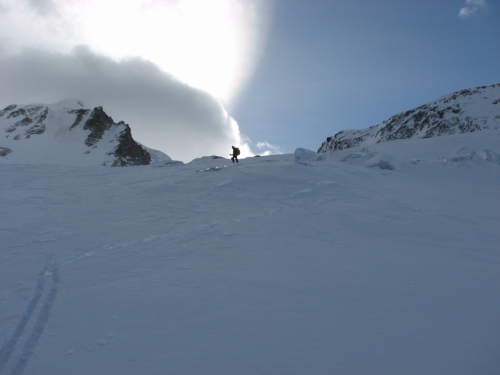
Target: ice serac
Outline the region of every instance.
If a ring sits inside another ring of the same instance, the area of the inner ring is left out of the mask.
[[[5,134],[0,139],[0,162],[7,163],[49,164],[74,165],[89,166],[93,165],[116,166],[124,166],[147,165],[157,159],[171,159],[159,151],[150,149],[138,143],[133,139],[130,126],[122,121],[115,123],[102,107],[97,107],[92,110],[83,108],[82,104],[75,100],[66,100],[52,105],[34,104],[21,106],[16,104],[10,105],[0,111],[0,134]],[[150,155],[154,151],[155,156]]]
[[[366,129],[342,131],[326,139],[318,149],[318,153],[346,149],[359,146],[368,146],[372,144],[401,139],[419,139],[456,134],[495,129],[500,129],[500,83],[488,86],[484,86],[461,90],[442,97],[434,101],[411,110],[393,116],[379,125],[373,126]]]

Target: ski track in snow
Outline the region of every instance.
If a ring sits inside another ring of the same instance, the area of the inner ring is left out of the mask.
[[[29,360],[35,351],[48,319],[56,298],[59,281],[59,268],[54,260],[49,268],[49,260],[44,265],[40,270],[34,292],[11,337],[6,340],[0,351],[0,375],[8,363],[34,312],[44,292],[45,286],[45,278],[49,272],[52,277],[52,285],[46,294],[46,298],[30,335],[26,340],[21,353],[13,365],[9,375],[22,375]],[[169,232],[150,236],[134,241],[109,245],[62,262],[61,267],[70,265],[94,256],[98,256],[105,253],[121,251],[139,244],[156,241],[170,237],[186,236],[195,237],[200,233],[211,233],[215,229],[231,223],[242,223],[275,214],[279,212],[292,210],[295,208],[284,202],[286,207],[221,221],[215,221],[208,224],[200,225],[193,230]],[[320,188],[324,183],[311,183],[316,187],[297,191],[285,197],[277,200],[280,201],[287,200],[308,195],[316,188]],[[35,242],[51,242],[75,236],[73,234],[65,236],[43,240],[35,240]],[[211,190],[231,184],[233,179],[214,186]]]
[[[213,232],[213,229],[226,225],[229,223],[240,223],[270,215],[283,211],[289,210],[292,208],[282,208],[280,209],[275,209],[267,212],[254,214],[239,218],[235,218],[222,221],[217,221],[207,224],[201,225],[192,230],[169,232],[156,235],[153,235],[133,241],[126,242],[113,245],[109,245],[92,251],[87,252],[84,254],[65,261],[61,265],[62,267],[76,263],[90,257],[101,255],[105,253],[116,252],[124,250],[138,245],[144,243],[157,241],[169,237],[176,237],[190,235],[194,237],[199,233],[207,232],[208,233]]]
[[[6,339],[0,351],[0,374],[1,374],[11,355],[14,350],[16,345],[23,333],[34,311],[43,292],[45,281],[45,273],[47,269],[47,265],[43,265],[45,266],[40,270],[39,274],[33,295],[25,311],[22,315],[13,333],[10,338]]]
[[[315,188],[309,188],[297,191],[276,201],[281,203],[286,207],[270,210],[271,211],[257,213],[237,218],[219,221],[215,221],[208,224],[200,225],[192,230],[168,232],[150,236],[136,240],[110,245],[86,252],[82,255],[77,256],[67,260],[62,261],[61,268],[89,258],[109,253],[121,251],[144,243],[157,241],[163,239],[171,237],[189,236],[194,237],[203,232],[210,233],[215,229],[226,225],[230,223],[242,223],[251,220],[253,220],[285,211],[289,211],[301,207],[305,204],[316,203],[322,203],[333,200],[338,198],[331,198],[317,199],[293,206],[288,203],[288,201],[297,198],[309,197],[315,190],[319,190],[325,185],[334,187],[343,186],[336,182],[320,182],[318,183],[309,181],[310,184],[314,184]],[[228,185],[232,183],[232,179],[217,185],[211,189]],[[350,193],[361,194],[354,190]]]
[[[46,298],[41,308],[37,319],[31,333],[25,342],[22,352],[19,357],[13,365],[9,375],[22,375],[29,360],[36,348],[39,340],[43,332],[56,298],[59,281],[59,270],[56,262],[52,261],[49,269],[49,261],[46,261],[44,265],[40,270],[34,292],[12,335],[5,342],[0,350],[0,374],[4,373],[3,371],[9,361],[33,314],[45,289],[45,277],[48,275],[52,276],[52,283],[50,288],[46,294]]]

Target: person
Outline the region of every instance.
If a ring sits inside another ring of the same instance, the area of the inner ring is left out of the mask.
[[[232,146],[233,152],[234,153],[230,154],[232,162],[234,163],[236,159],[237,164],[238,163],[239,163],[238,159],[238,155],[240,155],[240,151],[239,148]]]

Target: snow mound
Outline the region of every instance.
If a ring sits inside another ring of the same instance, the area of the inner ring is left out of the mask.
[[[444,160],[445,163],[457,163],[474,160],[481,162],[486,161],[484,162],[489,162],[500,165],[500,155],[488,149],[484,150],[472,150],[465,148],[463,148],[457,151],[456,151],[454,155],[446,158]]]
[[[308,163],[313,161],[317,161],[318,155],[316,152],[303,148],[297,148],[294,153],[295,157],[295,161],[298,163]]]
[[[479,154],[481,158],[485,159],[487,161],[495,163],[500,165],[500,155],[490,150],[482,150],[477,154]]]
[[[396,169],[393,164],[389,161],[385,160],[381,160],[372,165],[368,166],[369,168],[373,168],[375,167],[379,168],[383,170],[394,170]]]
[[[361,161],[368,160],[372,158],[377,154],[375,153],[374,153],[365,148],[364,148],[359,152],[355,152],[350,154],[346,156],[341,159],[342,162],[353,161],[353,160],[357,161]]]

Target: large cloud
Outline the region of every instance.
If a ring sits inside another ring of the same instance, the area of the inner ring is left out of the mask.
[[[39,50],[26,50],[20,54],[0,55],[0,106],[4,107],[9,104],[52,103],[68,98],[80,99],[86,107],[103,106],[105,111],[117,121],[122,120],[131,125],[134,138],[149,147],[162,150],[174,159],[188,161],[199,156],[217,154],[224,156],[228,155],[232,145],[242,146],[242,152],[247,155],[252,154],[240,137],[238,125],[226,112],[219,102],[207,93],[184,84],[163,72],[155,64],[139,58],[133,58],[116,61],[93,52],[88,47],[78,46],[69,54],[55,53]]]

